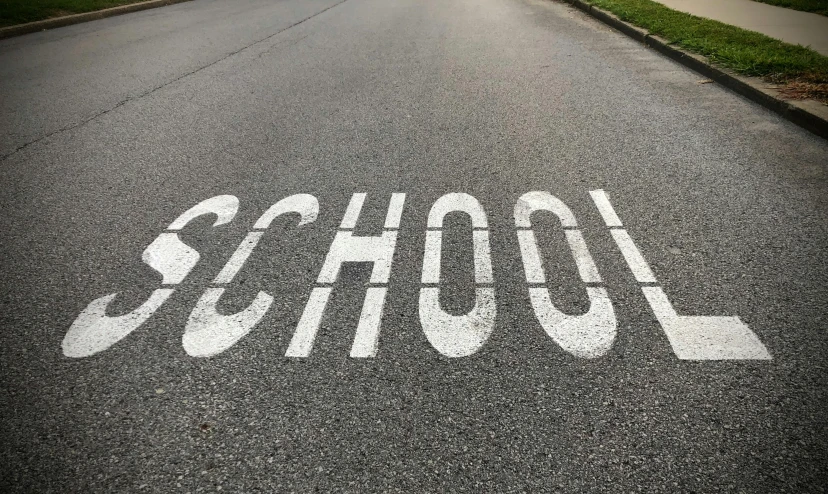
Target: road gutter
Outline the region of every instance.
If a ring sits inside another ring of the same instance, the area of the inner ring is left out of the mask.
[[[763,80],[756,77],[745,77],[726,69],[716,67],[705,57],[688,52],[671,45],[665,40],[643,29],[621,20],[616,16],[589,3],[582,0],[561,0],[572,5],[632,38],[652,48],[721,85],[757,103],[799,126],[823,138],[828,139],[828,106],[814,100],[796,100],[784,99],[780,93]]]
[[[148,1],[114,7],[101,10],[71,15],[0,28],[0,39],[3,39],[56,28],[105,18],[164,6],[183,2],[191,0],[150,0]]]

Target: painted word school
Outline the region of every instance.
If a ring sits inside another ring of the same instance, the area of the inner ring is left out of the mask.
[[[566,352],[581,358],[594,358],[609,352],[616,335],[616,318],[611,301],[570,208],[549,192],[535,191],[521,195],[514,208],[514,220],[530,298],[537,319],[550,338]],[[494,328],[496,311],[487,216],[477,199],[466,193],[449,193],[435,201],[428,214],[419,303],[419,319],[428,342],[446,357],[470,356],[483,346]],[[377,236],[357,236],[353,233],[367,194],[353,194],[287,350],[287,357],[309,357],[335,281],[344,262],[372,262],[372,271],[350,353],[355,358],[376,356],[383,310],[400,221],[406,198],[404,193],[392,193],[382,233]],[[200,202],[177,218],[143,251],[142,260],[163,276],[162,283],[139,308],[122,316],[106,316],[106,309],[118,293],[93,300],[74,321],[61,344],[67,357],[87,357],[109,348],[145,323],[173,293],[201,258],[197,251],[181,241],[177,232],[198,216],[211,214],[217,217],[213,227],[231,222],[239,208],[238,198],[223,194]],[[702,360],[739,359],[771,359],[770,354],[750,328],[737,317],[678,315],[602,189],[589,193],[679,359]],[[299,215],[299,227],[314,222],[320,212],[317,197],[299,193],[280,200],[264,212],[196,304],[187,321],[182,341],[185,351],[193,357],[207,357],[223,353],[250,332],[269,310],[274,298],[261,291],[247,308],[235,314],[220,314],[216,307],[228,284],[234,279],[276,216],[287,214]],[[585,284],[591,308],[583,315],[569,315],[558,310],[550,300],[543,264],[532,225],[531,213],[542,210],[555,214],[560,222],[581,278]],[[463,316],[445,312],[439,303],[443,221],[447,214],[459,211],[470,216],[473,234],[475,306]]]

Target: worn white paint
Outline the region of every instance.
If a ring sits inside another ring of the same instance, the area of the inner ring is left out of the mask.
[[[344,262],[373,262],[372,274],[370,279],[371,283],[387,283],[390,276],[391,267],[397,236],[397,231],[384,231],[380,236],[372,237],[362,237],[354,236],[352,231],[338,231],[327,255],[325,261],[316,282],[325,284],[334,283]]]
[[[473,233],[473,239],[475,278],[476,284],[489,284],[493,283],[493,279],[490,244],[489,239],[489,232],[484,230],[475,230]]]
[[[476,198],[466,193],[450,193],[442,196],[434,203],[429,213],[427,224],[428,228],[443,228],[444,217],[451,212],[465,212],[470,216],[473,228],[488,228],[487,218],[484,210]]]
[[[320,325],[329,298],[332,291],[332,287],[316,287],[312,291],[285,355],[288,357],[308,357],[312,349],[314,341]]]
[[[567,352],[582,358],[594,358],[605,354],[612,347],[616,334],[616,318],[612,304],[605,289],[597,287],[585,287],[591,304],[588,313],[581,315],[568,315],[558,310],[551,301],[547,287],[529,287],[530,298],[536,317],[548,335]],[[517,232],[527,283],[546,283],[546,277],[536,238],[532,230],[531,214],[540,210],[551,212],[557,216],[565,229],[565,235],[582,281],[589,283],[600,283],[602,280],[584,239],[577,227],[575,216],[563,202],[547,192],[535,191],[523,195],[517,202],[514,209],[515,224],[519,228],[528,228]]]
[[[264,316],[272,304],[273,298],[265,292],[260,292],[249,306],[243,310],[233,314],[219,314],[217,306],[225,288],[208,288],[199,300],[188,320],[182,340],[185,351],[192,356],[201,357],[213,356],[226,350],[249,333]],[[300,215],[299,227],[317,220],[319,209],[318,199],[308,194],[296,194],[282,199],[265,211],[253,226],[258,229],[268,228],[274,219],[282,214],[296,213]],[[252,253],[263,235],[264,231],[253,231],[248,234],[214,280],[214,284],[226,284],[231,282]]]
[[[520,249],[523,260],[527,283],[546,283],[546,278],[536,238],[532,230],[518,230],[517,232]],[[580,231],[576,230],[566,230],[565,235],[582,280],[587,283],[598,283],[602,281],[595,264],[590,254]]]
[[[225,290],[224,288],[208,288],[198,301],[187,322],[182,340],[183,347],[190,356],[197,357],[207,357],[216,355],[228,349],[251,331],[266,313],[273,301],[271,296],[263,292],[259,292],[253,302],[245,309],[236,313],[227,315],[220,314],[217,310],[217,305]]]
[[[616,334],[616,318],[612,303],[605,289],[600,287],[585,287],[591,304],[588,312],[582,315],[568,315],[558,310],[551,301],[548,289],[544,287],[530,287],[529,292],[532,305],[537,318],[548,335],[564,350],[578,357],[585,358],[593,358],[601,356],[608,352],[614,341]]]
[[[356,227],[357,221],[366,198],[367,193],[356,193],[353,194],[342,220],[340,227],[342,229],[352,229]]]
[[[351,357],[358,358],[375,357],[377,352],[380,327],[387,288],[383,287],[368,287],[366,294],[351,350]],[[313,290],[295,331],[286,353],[286,357],[309,357],[317,334],[333,287],[318,287]]]
[[[175,291],[170,288],[154,290],[147,301],[130,313],[120,316],[108,316],[106,312],[108,305],[118,294],[112,294],[96,299],[87,306],[76,319],[65,336],[62,345],[64,355],[71,357],[86,357],[102,351],[121,340],[149,319],[152,315]],[[162,275],[162,284],[170,285],[182,282],[197,263],[200,257],[199,253],[181,241],[176,233],[162,233],[142,252],[142,260]],[[168,230],[180,230],[197,217],[207,214],[216,214],[217,218],[213,226],[225,224],[232,220],[238,210],[239,202],[236,197],[229,195],[222,195],[205,200],[188,210],[171,223]]]
[[[602,280],[592,257],[590,254],[583,236],[579,230],[566,230],[565,235],[581,278],[586,283],[600,283]]]
[[[148,299],[141,306],[129,313],[121,316],[106,316],[106,309],[118,294],[111,294],[95,300],[88,305],[75,320],[62,341],[62,349],[65,356],[75,358],[87,357],[107,349],[125,337],[145,322],[173,293],[175,289],[163,288],[154,290]]]
[[[525,274],[527,283],[546,283],[546,278],[542,260],[539,251],[536,238],[532,230],[518,230],[517,233],[521,255],[523,260]]]
[[[436,284],[440,282],[441,261],[442,231],[438,230],[429,230],[426,234],[421,281],[424,284]]]
[[[520,197],[515,205],[514,212],[515,225],[519,228],[531,228],[531,214],[536,211],[543,210],[551,212],[557,216],[563,228],[577,228],[577,222],[573,213],[562,201],[548,192],[544,191],[533,191],[525,194]]]
[[[232,281],[254,250],[264,233],[260,231],[249,232],[234,252],[223,268],[213,281],[214,284],[226,284]]]
[[[610,202],[608,196],[604,190],[598,189],[589,192],[607,227],[621,227],[623,226],[621,221]]]
[[[402,193],[393,193],[385,220],[384,227],[386,229],[395,229],[399,228],[404,205],[406,194]]]
[[[263,213],[254,225],[254,229],[267,229],[275,218],[285,213],[297,213],[301,216],[297,226],[302,226],[313,222],[317,219],[319,212],[318,200],[314,196],[307,194],[295,194],[280,200]],[[223,284],[230,283],[250,256],[265,232],[259,231],[249,232],[220,272],[214,280],[214,284]]]
[[[678,315],[661,287],[644,287],[642,290],[665,333],[677,357],[684,360],[718,360],[749,359],[768,360],[772,357],[755,333],[736,316],[684,316]]]
[[[468,356],[476,352],[487,340],[494,328],[496,308],[493,288],[476,287],[475,292],[476,296],[474,308],[464,315],[452,315],[444,311],[440,305],[438,287],[423,287],[420,292],[419,305],[419,316],[425,335],[434,348],[445,356],[452,357]],[[471,195],[459,193],[450,193],[439,198],[432,207],[428,219],[428,228],[442,228],[444,216],[452,212],[464,212],[470,216],[473,228],[485,228],[488,223],[485,212],[479,202]],[[423,269],[421,281],[425,284],[436,284],[440,282],[440,269],[442,250],[442,230],[429,230],[426,235]],[[490,247],[488,231],[475,229],[473,233],[473,242],[475,277],[475,284],[491,284],[493,280]]]
[[[453,315],[446,312],[441,308],[439,298],[439,287],[425,287],[420,290],[419,305],[419,316],[426,337],[432,346],[439,352],[448,357],[461,357],[468,356],[478,351],[488,339],[494,329],[496,313],[494,288],[475,288],[475,305],[468,313],[461,315]]]
[[[198,252],[181,241],[176,233],[162,233],[142,252],[142,260],[151,267],[162,274],[162,284],[179,284],[199,262],[200,256]]]
[[[450,358],[475,354],[486,342],[495,328],[496,306],[488,222],[484,209],[472,195],[451,192],[438,199],[429,211],[421,282],[426,285],[419,290],[419,316],[426,338],[437,351]],[[527,282],[531,304],[545,332],[566,351],[581,358],[594,358],[608,353],[616,336],[616,316],[605,287],[586,286],[590,307],[584,315],[566,315],[552,304],[548,289],[542,285],[548,281],[530,218],[538,209],[554,213],[559,219],[583,283],[600,284],[602,279],[572,212],[561,200],[546,191],[524,193],[514,206],[514,219]],[[342,263],[349,262],[372,262],[371,284],[366,291],[350,354],[354,359],[377,356],[381,325],[395,247],[405,201],[405,193],[392,194],[381,235],[357,237],[353,234],[367,195],[361,192],[353,195],[316,281],[321,285],[313,289],[285,356],[309,357]],[[660,286],[642,286],[642,290],[678,358],[688,360],[771,359],[771,355],[753,331],[737,316],[679,316]],[[221,314],[217,308],[226,287],[207,288],[188,319],[182,341],[185,352],[194,357],[212,357],[232,347],[260,323],[275,299],[261,291],[247,308],[234,314]],[[111,294],[92,301],[73,322],[62,343],[63,354],[76,358],[90,356],[109,348],[146,322],[174,293],[173,287],[155,289],[146,301],[127,315],[108,316],[106,311],[118,294]],[[443,311],[440,301],[440,279],[444,217],[454,211],[468,214],[472,222],[475,278],[475,305],[468,313],[456,316]],[[172,232],[161,233],[142,253],[142,260],[161,274],[163,285],[180,284],[199,262],[200,254],[181,240],[176,232],[201,215],[216,214],[215,227],[231,221],[239,209],[239,200],[233,196],[225,195],[208,199],[187,210],[168,226]],[[264,212],[213,281],[221,286],[232,282],[257,246],[264,232],[280,214],[299,213],[299,227],[318,219],[319,201],[310,194],[296,194],[283,199]],[[655,275],[623,225],[604,190],[593,190],[589,192],[629,268],[639,283],[656,284]]]
[[[235,196],[229,195],[219,195],[203,201],[191,208],[181,215],[169,225],[168,230],[180,230],[195,218],[207,214],[216,214],[217,218],[213,225],[214,227],[228,223],[232,220],[239,208],[239,200]]]
[[[439,230],[431,230],[426,232],[426,238],[421,282],[425,284],[436,284],[440,282],[442,243],[443,232]],[[474,267],[475,279],[476,283],[488,284],[493,282],[493,278],[488,231],[476,230],[473,233]]]
[[[617,245],[635,278],[640,283],[655,283],[656,279],[649,266],[626,230],[620,229],[612,229],[610,232]]]
[[[397,232],[400,222],[406,195],[402,193],[393,193],[391,199],[385,221],[385,230],[378,236],[355,236],[351,230],[355,228],[363,205],[366,198],[366,194],[354,194],[350,202],[337,233],[330,247],[317,280],[318,284],[333,284],[337,278],[344,262],[373,262],[370,283],[384,285],[388,283],[397,239]],[[350,355],[356,358],[374,357],[377,351],[380,327],[387,287],[368,287]],[[306,357],[310,354],[332,290],[330,286],[314,288],[286,353],[290,357]]]
[[[642,290],[667,337],[677,357],[684,360],[709,360],[750,359],[767,360],[773,358],[754,332],[736,316],[682,316],[678,315],[661,287],[655,286],[642,286]],[[638,283],[656,283],[656,279],[645,259],[626,230],[615,228],[610,232]],[[621,222],[603,190],[590,191],[590,193],[608,227],[621,227]]]
[[[298,213],[300,216],[300,220],[297,226],[302,226],[313,222],[317,219],[319,212],[319,204],[317,198],[309,194],[296,194],[287,197],[279,201],[264,212],[254,225],[254,229],[267,229],[275,218],[283,214],[290,213]]]
[[[366,292],[366,295],[350,354],[351,357],[358,358],[375,357],[377,352],[380,326],[387,289],[386,287],[369,287]]]

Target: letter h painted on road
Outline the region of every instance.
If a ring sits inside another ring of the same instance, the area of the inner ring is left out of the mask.
[[[370,286],[367,290],[350,355],[352,357],[375,357],[377,350],[380,325],[387,289],[405,197],[403,193],[392,194],[382,234],[378,236],[355,236],[353,232],[366,197],[366,193],[358,193],[353,195],[327,255],[317,280],[317,286],[313,289],[286,353],[287,357],[305,357],[309,356],[335,282],[344,262],[372,262],[373,266],[370,283],[378,286]]]

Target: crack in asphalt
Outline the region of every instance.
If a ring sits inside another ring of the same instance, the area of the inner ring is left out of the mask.
[[[157,91],[208,68],[244,51],[256,45],[264,42],[330,10],[346,2],[347,0],[340,1],[324,9],[298,21],[263,38],[255,41],[216,60],[184,74],[155,87],[136,96],[131,96],[126,98],[109,108],[98,112],[86,119],[57,129],[33,140],[20,145],[10,152],[0,157],[1,163],[23,150],[55,135],[84,126],[90,122],[117,109],[129,102],[141,99],[152,94]],[[305,36],[288,45],[289,47],[308,36]]]

